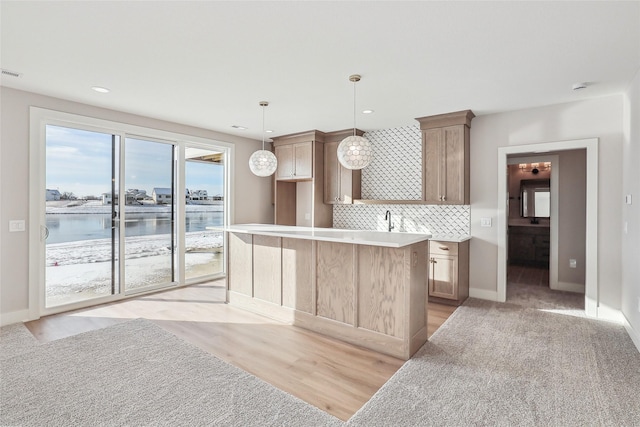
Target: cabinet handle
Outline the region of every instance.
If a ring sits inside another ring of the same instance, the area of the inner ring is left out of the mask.
[[[450,249],[447,247],[443,246],[439,246],[440,251],[441,250],[447,251]]]
[[[446,196],[443,195],[442,197],[442,201],[446,201]]]

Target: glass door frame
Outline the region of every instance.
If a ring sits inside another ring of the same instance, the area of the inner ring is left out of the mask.
[[[176,271],[173,283],[164,289],[189,285],[194,282],[185,283],[184,261],[185,245],[185,146],[217,150],[223,153],[225,161],[224,173],[223,216],[223,224],[228,226],[233,215],[233,171],[235,148],[233,143],[216,140],[85,116],[32,106],[30,108],[29,199],[29,317],[34,320],[41,316],[88,307],[157,291],[155,287],[137,291],[125,292],[123,280],[124,270],[119,268],[119,292],[113,295],[47,308],[45,304],[45,265],[46,249],[45,245],[46,185],[46,125],[52,125],[110,134],[119,136],[121,145],[120,156],[119,186],[124,187],[123,145],[126,137],[136,137],[174,144],[177,155],[175,160],[176,210],[176,222],[177,244],[174,256]],[[119,227],[119,262],[123,263],[124,247],[124,227]],[[222,277],[226,276],[227,254],[227,243],[225,238],[224,247],[224,272],[217,276]],[[121,215],[124,210],[124,197],[119,197],[119,211]],[[213,279],[216,275],[204,278],[208,280]]]

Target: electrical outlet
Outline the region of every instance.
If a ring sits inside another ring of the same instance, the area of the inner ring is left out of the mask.
[[[570,259],[569,262],[569,267],[572,268],[577,268],[577,263],[576,259]]]
[[[304,217],[306,221],[307,220],[310,220],[311,218],[311,217],[310,213],[305,213]]]
[[[481,218],[481,224],[480,222],[481,227],[490,227],[492,226],[492,222],[491,218]]]

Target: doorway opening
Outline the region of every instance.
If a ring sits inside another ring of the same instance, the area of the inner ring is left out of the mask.
[[[563,231],[568,231],[570,235],[580,234],[584,237],[583,252],[583,281],[566,280],[567,275],[564,270],[575,270],[570,265],[570,260],[575,259],[578,267],[579,254],[567,253],[565,245],[566,241],[558,237],[559,226],[553,226],[554,217],[558,217],[562,212],[554,213],[558,208],[558,202],[554,202],[554,189],[559,183],[560,179],[559,175],[554,179],[555,172],[560,169],[561,164],[552,160],[543,161],[551,163],[549,205],[549,289],[565,290],[574,292],[582,290],[576,287],[584,287],[584,307],[587,315],[597,317],[598,292],[597,277],[597,188],[598,160],[597,153],[598,139],[577,140],[504,147],[498,148],[498,168],[506,173],[499,174],[498,191],[499,202],[498,209],[498,272],[497,301],[507,301],[507,290],[509,258],[509,251],[515,250],[509,248],[509,229],[510,211],[514,203],[510,198],[508,168],[509,162],[517,164],[518,169],[523,165],[522,170],[532,172],[535,167],[531,167],[531,163],[542,163],[533,159],[560,155],[564,152],[578,150],[584,153],[582,168],[585,172],[584,181],[584,221],[579,232],[570,228],[580,221],[563,221]],[[532,189],[525,189],[528,201],[533,198],[535,203],[536,192],[544,193],[546,187],[540,183],[534,183]],[[537,198],[544,206],[547,196],[543,194]],[[540,244],[540,260],[544,258],[544,244]],[[527,248],[533,251],[535,263],[535,239],[532,239],[533,248]],[[520,214],[523,203],[515,203]],[[520,221],[530,221],[535,218],[525,219],[520,215]],[[536,217],[539,226],[541,219]],[[564,183],[571,187],[571,182]],[[539,242],[544,242],[544,235]],[[520,202],[524,196],[520,194]]]

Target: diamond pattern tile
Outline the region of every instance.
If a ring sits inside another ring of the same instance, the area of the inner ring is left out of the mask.
[[[377,200],[420,200],[422,196],[422,140],[419,125],[379,130],[366,132],[363,136],[370,141],[373,152],[373,158],[370,164],[362,170],[362,198]]]
[[[357,205],[334,205],[333,212],[333,228],[386,231],[388,226],[384,219],[387,209],[392,213],[392,221],[398,231],[425,233],[444,236],[468,236],[470,232],[470,205],[415,205],[397,204]]]

